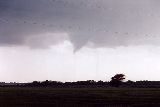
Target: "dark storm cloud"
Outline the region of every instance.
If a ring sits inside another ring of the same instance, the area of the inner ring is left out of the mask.
[[[73,44],[76,50],[80,49],[82,46],[86,45],[94,47],[112,47],[134,45],[143,45],[152,44],[159,45],[159,41],[160,39],[159,35],[160,21],[160,14],[158,5],[160,2],[157,0],[125,0],[121,1],[115,0],[0,0],[0,44],[3,46],[9,46],[24,45],[36,48],[48,47],[52,45],[56,44],[65,40],[70,40]],[[67,33],[68,37],[65,35],[53,34],[56,33]]]

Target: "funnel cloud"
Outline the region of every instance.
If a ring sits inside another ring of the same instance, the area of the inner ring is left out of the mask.
[[[47,48],[58,43],[62,42],[66,40],[70,41],[73,44],[75,52],[84,46],[86,46],[94,48],[99,47],[116,47],[120,46],[141,45],[160,45],[160,36],[159,38],[160,30],[159,32],[160,24],[160,8],[158,4],[160,3],[158,0],[125,0],[121,1],[113,0],[66,0],[0,0],[0,46],[28,46],[31,48]]]

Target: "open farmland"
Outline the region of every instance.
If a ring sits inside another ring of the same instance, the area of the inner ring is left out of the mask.
[[[62,106],[69,107],[160,107],[160,89],[146,88],[19,88],[9,87],[7,88],[0,88],[0,107],[49,107],[47,106],[54,107],[64,107]]]

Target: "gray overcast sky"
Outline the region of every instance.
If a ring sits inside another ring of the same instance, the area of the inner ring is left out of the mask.
[[[3,81],[21,81],[20,82],[36,80],[43,80],[47,79],[65,81],[70,81],[91,79],[98,80],[109,80],[111,76],[117,73],[122,73],[126,74],[128,79],[137,80],[143,79],[154,80],[159,80],[158,76],[160,73],[160,56],[159,58],[160,48],[160,13],[159,0],[0,0],[0,66],[0,80]]]

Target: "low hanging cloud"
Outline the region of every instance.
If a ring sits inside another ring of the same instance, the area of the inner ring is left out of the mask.
[[[125,0],[121,1],[113,0],[0,0],[0,46],[28,46],[32,48],[47,48],[58,43],[68,40],[74,45],[75,51],[79,49],[84,46],[95,47],[113,47],[135,45],[160,45],[160,30],[159,32],[160,24],[160,8],[158,4],[160,4],[159,0]]]

